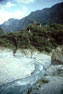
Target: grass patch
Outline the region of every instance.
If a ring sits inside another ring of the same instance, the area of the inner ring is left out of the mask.
[[[50,83],[48,82],[51,81],[45,78],[41,78],[39,81],[38,80],[36,84],[40,84],[39,85]]]

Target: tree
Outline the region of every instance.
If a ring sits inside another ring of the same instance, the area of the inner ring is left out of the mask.
[[[0,26],[0,34],[4,33],[3,32],[3,30]]]

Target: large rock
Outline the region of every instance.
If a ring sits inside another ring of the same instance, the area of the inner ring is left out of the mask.
[[[35,50],[36,51],[34,51],[30,49],[18,49],[15,54],[15,56],[19,56],[23,57],[23,56],[32,58],[36,58],[36,57],[39,53],[39,52]]]
[[[56,47],[58,48],[54,50],[51,57],[51,63],[54,65],[63,65],[63,46],[59,47]]]
[[[63,76],[63,65],[57,65],[55,66],[53,65],[47,69],[46,72],[46,76]]]

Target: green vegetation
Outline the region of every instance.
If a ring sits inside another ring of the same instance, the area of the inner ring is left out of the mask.
[[[50,81],[46,79],[41,79],[41,82],[44,83],[48,83]]]
[[[36,84],[35,82],[35,87],[32,88],[32,87],[29,88],[27,92],[27,94],[31,94],[31,93],[35,88],[35,90],[39,90],[39,88],[40,88],[42,84],[46,84],[49,83],[50,80],[49,80],[45,78],[41,78],[39,81],[38,80]]]
[[[41,52],[42,51],[51,52],[53,48],[54,50],[58,45],[62,45],[63,43],[63,25],[57,24],[42,26],[40,24],[34,25],[32,24],[28,26],[26,30],[19,31],[8,33],[3,33],[2,29],[0,27],[0,45],[1,47],[5,47],[12,48],[14,52],[12,53],[16,54],[15,53],[18,48],[23,49],[32,49],[33,51],[33,47],[34,48],[40,51]]]
[[[2,28],[0,26],[0,34],[4,33],[3,32]]]
[[[49,80],[45,78],[41,78],[37,83],[39,83],[39,85],[42,85],[44,82],[44,84],[49,83],[50,80]]]

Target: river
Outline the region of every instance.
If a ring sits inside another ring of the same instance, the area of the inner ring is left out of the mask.
[[[37,81],[42,77],[46,74],[45,73],[46,69],[50,66],[51,62],[51,57],[49,55],[43,54],[42,53],[36,56],[36,58],[26,57],[26,56],[21,54],[20,56],[18,52],[17,55],[13,56],[13,55],[12,51],[6,50],[0,50],[0,94],[26,94],[28,88],[29,88]],[[40,57],[42,58],[39,58]]]

